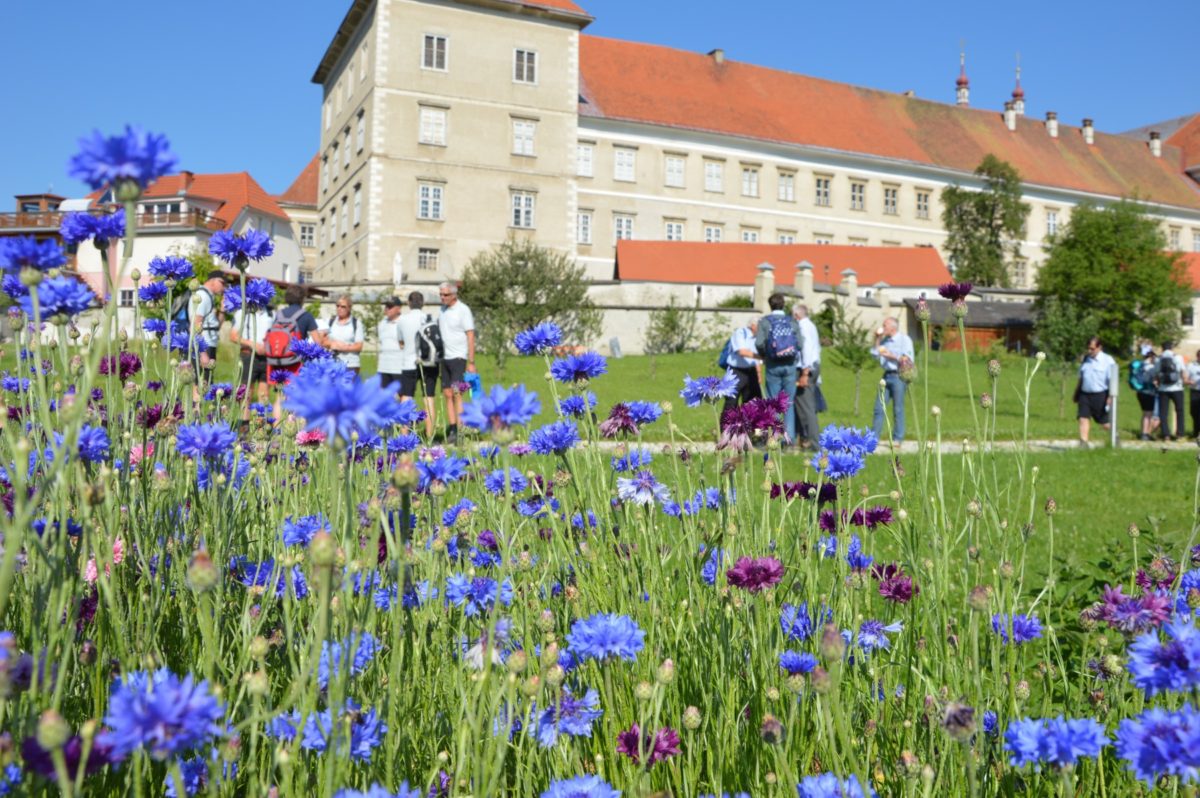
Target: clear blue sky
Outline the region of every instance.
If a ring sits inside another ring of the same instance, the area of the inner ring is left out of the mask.
[[[5,117],[0,129],[0,211],[13,210],[12,194],[53,190],[72,197],[84,190],[64,175],[78,136],[94,127],[110,133],[128,121],[168,135],[184,167],[197,172],[250,171],[269,192],[282,192],[318,148],[320,89],[308,81],[351,0],[114,0],[110,2],[5,0],[0,20],[0,69]],[[876,0],[816,2],[797,0],[577,0],[597,19],[586,32],[701,51],[722,47],[729,58],[887,90],[913,90],[922,97],[952,102],[960,41],[965,39],[973,105],[1000,109],[1012,90],[1015,54],[1020,51],[1028,114],[1038,117],[1052,109],[1069,125],[1092,116],[1100,130],[1115,132],[1200,111],[1200,73],[1193,38],[1200,27],[1199,0],[1153,0],[1136,4],[1112,0],[901,2]]]

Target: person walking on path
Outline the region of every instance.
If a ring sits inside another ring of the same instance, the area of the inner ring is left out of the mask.
[[[381,387],[387,388],[394,386],[393,391],[399,391],[403,366],[403,358],[402,339],[399,321],[403,308],[403,302],[399,297],[391,296],[384,301],[384,313],[377,326],[377,338],[379,342],[377,371],[381,379]]]
[[[323,333],[323,345],[332,352],[351,372],[358,373],[361,365],[361,352],[364,346],[365,330],[357,317],[352,315],[352,301],[349,294],[344,294],[336,300],[336,314],[329,319],[327,326]]]
[[[408,310],[399,316],[398,325],[401,337],[400,352],[400,389],[401,399],[416,398],[418,385],[422,390],[425,419],[426,442],[432,440],[435,426],[438,365],[425,365],[419,362],[420,339],[421,331],[435,322],[424,310],[424,296],[416,290],[408,295]],[[425,346],[433,346],[430,341]]]
[[[773,293],[768,299],[769,313],[759,321],[755,338],[756,350],[762,356],[767,396],[772,399],[782,393],[787,396],[787,410],[784,414],[786,445],[793,446],[796,440],[795,415],[792,411],[796,389],[796,361],[802,346],[802,338],[797,321],[785,312],[785,297],[779,293]]]
[[[793,307],[793,316],[797,320],[802,342],[797,361],[797,378],[794,408],[798,444],[805,449],[815,446],[819,433],[819,387],[821,347],[817,327],[809,317],[807,305],[800,304]]]
[[[447,405],[447,426],[446,441],[452,445],[457,444],[458,422],[463,406],[462,392],[459,388],[467,372],[475,373],[475,328],[473,315],[469,307],[458,298],[456,283],[446,282],[439,286],[439,296],[442,303],[442,309],[439,319],[439,326],[444,348],[444,354],[441,364],[440,374],[443,395]]]
[[[886,402],[890,400],[893,408],[893,419],[892,438],[895,443],[903,442],[906,422],[905,409],[906,384],[900,377],[901,362],[911,363],[914,357],[913,343],[908,335],[899,331],[899,325],[896,318],[889,316],[875,332],[875,345],[870,350],[872,356],[876,357],[882,367],[884,385],[881,393],[877,393],[874,409],[873,429],[877,437],[882,440],[886,421]]]
[[[1185,365],[1181,356],[1174,354],[1171,348],[1172,343],[1168,341],[1163,343],[1161,352],[1157,360],[1155,372],[1155,382],[1158,392],[1159,405],[1158,412],[1161,424],[1163,440],[1176,440],[1186,435],[1183,407],[1184,373]],[[1174,411],[1174,427],[1171,423],[1171,407]]]
[[[759,370],[762,362],[758,359],[755,340],[758,324],[758,320],[752,320],[747,325],[739,327],[733,331],[729,340],[729,352],[727,368],[737,381],[737,391],[735,395],[726,397],[723,408],[723,413],[754,399],[762,397],[762,393]]]
[[[1086,353],[1081,363],[1076,394],[1080,446],[1088,448],[1091,421],[1099,423],[1104,429],[1110,429],[1110,415],[1112,403],[1118,388],[1118,368],[1114,359],[1103,351],[1099,338],[1093,337],[1088,340]]]
[[[1140,441],[1150,441],[1157,429],[1159,422],[1157,404],[1157,391],[1153,383],[1156,364],[1156,354],[1151,350],[1142,352],[1142,357],[1131,362],[1128,380],[1130,387],[1135,390],[1142,413]]]

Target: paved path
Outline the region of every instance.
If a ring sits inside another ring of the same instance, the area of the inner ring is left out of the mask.
[[[1005,440],[988,443],[989,450],[1009,452],[1021,449],[1032,452],[1077,452],[1082,450],[1077,439],[1037,439],[1023,443]],[[1118,448],[1122,450],[1166,451],[1192,451],[1200,454],[1197,442],[1189,439],[1174,442],[1152,441],[1121,441]],[[875,455],[902,454],[915,454],[919,451],[920,443],[908,439],[897,446],[880,445],[875,451]],[[974,451],[979,448],[974,442],[965,442],[961,439],[953,440],[943,439],[941,446],[944,453],[961,455],[965,445]],[[715,453],[715,444],[711,442],[698,442],[688,443],[680,440],[676,445],[685,447],[693,453]],[[623,444],[618,441],[597,441],[596,446],[603,450],[612,450],[621,445],[636,449],[637,443],[632,441]],[[656,451],[669,446],[669,441],[643,441],[642,448]],[[1102,443],[1092,442],[1090,448],[1096,450],[1109,448],[1107,440]]]

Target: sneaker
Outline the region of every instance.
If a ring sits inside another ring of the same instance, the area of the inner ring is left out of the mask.
[[[1091,449],[1090,443],[1086,440],[1079,440],[1078,444],[1081,449]]]
[[[1140,435],[1139,440],[1144,441],[1148,441],[1152,440],[1151,436],[1148,434],[1144,433]]]

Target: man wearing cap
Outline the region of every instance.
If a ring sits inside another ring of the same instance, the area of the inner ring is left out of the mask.
[[[205,385],[211,382],[211,376],[215,367],[219,341],[221,301],[230,279],[221,271],[213,271],[191,298],[192,310],[190,318],[192,333],[199,351],[195,360],[197,385]]]
[[[397,386],[394,390],[398,391],[403,369],[403,346],[399,321],[403,306],[402,299],[393,295],[384,301],[384,316],[377,325],[377,334],[379,345],[377,370],[381,378],[381,387]]]

